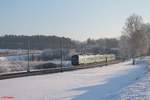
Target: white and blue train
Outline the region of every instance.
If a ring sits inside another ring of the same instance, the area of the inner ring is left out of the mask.
[[[98,54],[96,55],[73,55],[71,59],[72,66],[73,65],[87,64],[94,63],[96,63],[108,61],[108,62],[111,61],[115,60],[116,58],[117,57],[113,54],[106,54],[102,55]]]

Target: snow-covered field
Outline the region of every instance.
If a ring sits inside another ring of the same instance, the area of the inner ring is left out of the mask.
[[[122,93],[124,93],[126,87],[132,84],[140,78],[144,76],[145,76],[148,71],[145,62],[141,61],[136,65],[132,66],[130,61],[126,62],[107,66],[88,69],[86,69],[75,71],[66,72],[54,74],[37,76],[33,76],[18,78],[4,80],[0,80],[0,97],[5,96],[12,96],[16,98],[13,100],[120,100],[123,95]],[[124,100],[133,100],[131,99],[121,99]],[[142,99],[137,99],[140,100]]]
[[[28,56],[26,55],[23,55],[19,56],[10,56],[0,57],[0,61],[27,61],[28,60]]]
[[[148,72],[145,76],[141,78],[133,84],[129,85],[128,87],[124,88],[120,94],[120,97],[124,100],[150,100],[150,72]],[[150,66],[150,59],[148,58],[144,59],[147,60],[148,67],[150,67],[149,64]]]
[[[9,73],[11,72],[26,71],[28,66],[28,54],[27,56],[28,51],[27,50],[19,49],[15,50],[11,49],[0,49],[0,74]],[[39,61],[36,59],[32,61],[32,59],[31,61],[33,54],[34,56],[38,56],[44,51],[38,50],[30,50],[30,54],[31,53],[29,57],[30,60],[29,65],[31,70],[40,70],[36,67],[41,65],[44,64],[49,64],[47,63],[55,65],[59,67],[61,63],[60,59],[56,59],[45,61],[41,60]],[[62,63],[64,68],[65,67],[70,67],[71,65],[71,61],[67,60],[65,60]],[[49,66],[52,67],[52,66],[53,65]]]
[[[27,70],[28,62],[26,61],[0,61],[0,74],[5,73],[7,73],[19,71],[26,71]],[[58,60],[52,60],[50,61],[30,61],[29,64],[31,70],[33,70],[37,69],[36,66],[48,63],[52,63],[58,65],[59,66],[61,62]],[[71,66],[71,62],[69,61],[63,61],[63,67],[67,67]]]
[[[124,100],[150,100],[150,74],[149,72],[146,76],[141,79],[138,80],[138,81],[124,89],[122,91],[120,95],[122,95],[120,97]]]

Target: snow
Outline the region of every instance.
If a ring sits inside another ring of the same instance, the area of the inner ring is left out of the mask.
[[[120,97],[124,100],[130,100],[128,99],[133,100],[149,100],[150,96],[150,73],[148,73],[143,77],[141,78],[133,84],[129,85],[128,87],[124,88],[120,94]],[[146,59],[148,63],[149,66],[150,63],[150,58],[146,58]]]
[[[149,72],[146,76],[135,83],[131,85],[124,89],[123,90],[120,95],[122,95],[120,97],[124,100],[130,100],[128,99],[133,100],[149,100],[150,96],[150,74]]]
[[[10,73],[14,72],[25,71],[27,70],[28,62],[26,61],[1,61],[0,59],[0,74]],[[49,63],[57,64],[59,66],[61,62],[58,60],[52,60],[48,61],[30,61],[29,63],[31,71],[32,70],[39,70],[36,66]],[[70,67],[71,66],[71,62],[69,61],[64,61],[62,63],[64,68],[65,67]]]
[[[28,60],[28,56],[26,55],[23,55],[19,56],[12,56],[0,57],[0,61],[27,61]]]
[[[138,78],[142,77],[146,74],[148,70],[144,61],[140,61],[138,64],[133,66],[129,60],[128,62],[127,62],[101,67],[86,69],[75,71],[66,72],[54,74],[24,77],[4,80],[0,80],[0,97],[3,96],[11,96],[15,97],[15,100],[120,100],[120,94],[124,92],[121,91],[126,87],[134,83]]]
[[[19,49],[0,49],[1,56],[0,57],[0,74],[11,73],[13,72],[26,71],[28,66],[28,57],[27,52],[28,52],[27,50]],[[31,58],[34,54],[34,56],[38,56],[40,55],[42,51],[40,50],[30,50],[30,54],[31,53],[29,57],[30,57],[30,60],[29,65],[31,70],[38,70],[40,69],[36,68],[36,66],[49,63],[57,64],[55,65],[60,66],[61,62],[60,59],[56,59],[45,61],[35,61],[37,60],[31,61]],[[71,65],[71,61],[69,60],[64,60],[62,61],[63,67],[70,67]]]

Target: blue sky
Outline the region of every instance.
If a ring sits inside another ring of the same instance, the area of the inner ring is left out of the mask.
[[[64,36],[83,41],[84,40],[90,37],[91,38],[95,38],[95,39],[99,38],[112,37],[119,37],[121,34],[122,28],[125,22],[125,19],[130,15],[134,13],[138,14],[142,16],[145,22],[150,22],[150,5],[149,7],[150,1],[148,0],[0,0],[0,32],[2,35],[5,34],[22,34],[33,35],[37,34],[50,35]]]

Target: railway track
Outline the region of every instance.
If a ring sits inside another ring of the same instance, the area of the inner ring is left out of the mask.
[[[119,60],[114,60],[116,61],[111,61],[106,63],[106,62],[99,63],[89,64],[74,66],[69,67],[65,67],[59,68],[61,67],[56,68],[44,69],[40,70],[36,70],[28,72],[19,72],[15,73],[1,74],[0,76],[0,80],[13,78],[22,77],[28,76],[39,75],[47,74],[54,73],[62,72],[69,71],[77,70],[82,69],[92,68],[97,67],[101,67],[106,65],[115,64],[116,64],[123,61]]]

